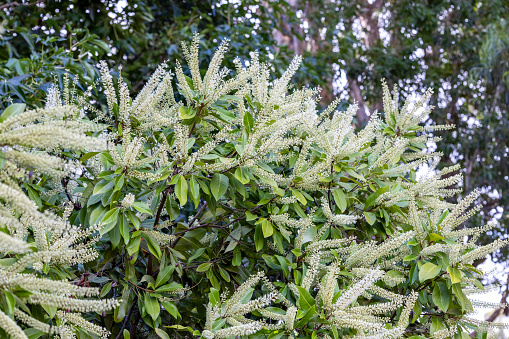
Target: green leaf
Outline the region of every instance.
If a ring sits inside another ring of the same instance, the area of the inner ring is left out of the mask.
[[[188,185],[186,179],[181,175],[180,175],[175,185],[175,193],[180,203],[180,206],[184,206],[186,204],[187,200]]]
[[[447,272],[449,273],[451,281],[453,284],[462,282],[461,281],[461,271],[458,269],[451,266],[448,266],[447,268]]]
[[[8,310],[8,313],[12,315],[14,314],[14,310],[16,303],[15,299],[13,294],[6,290],[3,290],[2,293],[4,294]]]
[[[101,152],[89,152],[85,154],[80,158],[80,162],[84,163],[87,160],[91,158],[100,153]]]
[[[243,123],[244,121],[244,126],[245,130],[248,135],[250,134],[254,126],[254,121],[253,117],[250,112],[246,111],[244,114]]]
[[[140,244],[141,242],[141,237],[139,234],[138,236],[132,237],[130,242],[128,246],[126,247],[127,251],[130,256],[139,251]]]
[[[374,213],[370,212],[368,212],[364,211],[363,213],[365,217],[367,222],[371,225],[373,225],[376,221],[376,215]]]
[[[194,118],[196,116],[196,112],[193,108],[189,107],[190,108],[183,106],[179,107],[179,114],[182,119],[186,120]]]
[[[298,303],[301,309],[301,310],[305,312],[315,305],[315,300],[310,294],[307,290],[299,286],[296,286],[299,292],[299,296]]]
[[[423,282],[427,280],[435,278],[440,272],[441,270],[440,266],[438,266],[432,263],[428,262],[421,267],[419,271],[419,282]]]
[[[276,258],[280,264],[280,265],[283,270],[284,275],[285,273],[285,277],[288,277],[289,273],[289,269],[288,264],[285,258],[281,257],[283,256],[275,255]]]
[[[12,104],[5,109],[0,115],[0,123],[2,123],[8,119],[8,118],[13,117],[20,114],[25,111],[26,105],[27,104],[18,103],[14,103],[16,104]]]
[[[295,248],[292,250],[291,251],[296,257],[300,257],[302,255],[302,251],[300,250],[301,249]]]
[[[118,208],[114,208],[106,213],[102,221],[100,222],[103,224],[109,224],[117,221],[119,212],[119,210]]]
[[[214,106],[213,109],[216,110],[221,117],[226,120],[235,119],[235,114],[232,112],[227,110],[220,107]]]
[[[242,260],[241,252],[239,248],[237,246],[234,250],[234,256],[232,260],[232,265],[235,266],[239,266],[241,264]]]
[[[384,193],[386,192],[389,187],[390,186],[386,186],[379,188],[376,192],[367,197],[364,208],[366,209],[373,205],[378,197]]]
[[[188,331],[192,333],[193,333],[193,329],[190,327],[185,327],[181,325],[172,325],[170,326],[164,326],[167,328],[176,329],[174,330],[181,331]]]
[[[258,219],[257,218],[257,216],[253,214],[249,211],[246,211],[245,213],[246,217],[246,221],[250,221]]]
[[[174,303],[175,302],[167,301],[162,301],[161,304],[167,312],[171,314],[175,319],[181,318],[181,316],[177,308]]]
[[[166,332],[159,328],[156,328],[155,331],[158,336],[162,339],[170,339],[169,335]]]
[[[145,203],[137,201],[133,203],[133,206],[138,212],[145,213],[152,215],[152,211],[151,211],[149,206]]]
[[[444,312],[447,312],[451,298],[449,290],[445,283],[441,282],[437,282],[433,290],[432,297],[434,304],[439,307],[438,308]]]
[[[159,317],[160,311],[160,307],[159,303],[157,299],[153,297],[151,297],[149,293],[145,293],[144,300],[144,305],[145,309],[154,321]]]
[[[155,286],[156,288],[164,284],[168,281],[175,269],[175,266],[173,265],[169,265],[171,266],[167,266],[161,269],[157,276]]]
[[[461,284],[460,283],[456,283],[452,285],[452,290],[458,299],[460,303],[462,311],[472,311],[473,309],[472,305],[470,301],[467,297],[462,290]]]
[[[254,236],[255,243],[255,248],[257,252],[264,248],[265,241],[263,235],[262,229],[262,225],[260,224],[258,224],[255,229],[255,238]]]
[[[204,272],[208,270],[212,265],[211,263],[207,262],[205,263],[203,263],[198,266],[196,270],[198,271],[196,272]]]
[[[200,200],[200,188],[198,183],[194,176],[195,175],[193,175],[190,180],[190,186],[191,198],[196,208],[198,207]]]
[[[430,233],[429,235],[430,241],[435,242],[439,241],[444,239],[444,237],[438,234],[434,233]]]
[[[244,185],[249,183],[250,181],[249,173],[247,168],[239,167],[238,167],[235,172],[235,178],[240,181]]]
[[[218,290],[212,287],[213,288],[210,288],[209,298],[209,302],[214,306],[216,306],[220,304],[220,295]]]
[[[347,206],[347,198],[345,194],[342,189],[338,188],[335,188],[333,192],[334,202],[335,200],[336,205],[340,208],[341,212],[344,212],[346,210]]]
[[[149,250],[156,258],[161,259],[162,255],[162,253],[159,245],[151,235],[147,233],[144,233],[143,236],[147,244],[147,246]]]
[[[114,182],[115,181],[111,180],[102,179],[100,182],[95,185],[92,195],[97,195],[102,194],[108,191],[114,187]]]
[[[115,182],[114,191],[118,191],[122,189],[123,186],[125,181],[125,177],[123,173],[122,175],[118,176],[115,180]]]
[[[258,205],[264,205],[270,202],[271,199],[267,198],[265,198],[261,199],[258,203]]]
[[[122,236],[126,245],[128,244],[130,239],[130,236],[129,229],[130,231],[128,219],[123,213],[120,219],[120,233]]]
[[[220,100],[237,100],[235,101],[243,100],[242,98],[234,95],[225,95],[221,97],[220,96]]]
[[[177,290],[181,290],[183,288],[181,284],[175,282],[171,282],[171,283],[164,285],[156,289],[156,292],[159,293],[168,292],[172,292]]]
[[[231,278],[230,279],[230,275],[227,270],[226,270],[220,266],[218,266],[219,270],[219,272],[221,276],[225,281],[230,282]]]
[[[139,230],[141,223],[140,219],[139,219],[133,211],[129,211],[128,209],[127,214],[128,218],[137,230]]]
[[[404,261],[412,261],[418,258],[418,256],[416,255],[408,255],[404,257],[403,260]]]
[[[229,180],[227,176],[223,175],[224,174],[215,173],[211,181],[210,188],[213,195],[216,200],[219,201],[219,200],[226,192],[229,184]]]
[[[4,153],[0,150],[0,170],[4,168],[6,161],[6,157]]]
[[[131,289],[127,287],[124,287],[121,298],[120,306],[115,309],[114,314],[114,318],[115,322],[119,322],[123,320],[125,317],[129,304],[129,296],[131,292]]]
[[[353,169],[349,168],[345,170],[347,171],[346,172],[353,177],[358,179],[364,182],[366,182],[366,180],[364,176],[363,175],[356,172]]]
[[[116,221],[109,223],[103,224],[102,228],[100,230],[100,235],[103,235],[109,232],[110,239],[115,248],[118,245],[120,241],[120,232],[118,228],[114,228],[119,224],[118,219]]]
[[[316,312],[316,305],[313,305],[312,307],[307,310],[308,311],[303,312],[304,314],[300,320],[295,324],[295,328],[299,328],[308,324],[315,314]],[[314,331],[313,334],[314,336],[311,338],[316,339],[318,338],[316,335],[316,331]]]
[[[201,256],[206,249],[207,248],[200,248],[198,249],[197,249],[193,255],[189,258],[187,262],[188,264],[192,262],[195,259]]]
[[[112,287],[112,282],[105,284],[104,286],[101,290],[100,294],[100,298],[102,298],[106,296],[108,294]]]
[[[411,323],[413,323],[419,318],[422,313],[422,306],[419,300],[417,300],[413,308],[413,313],[414,313],[411,320]]]
[[[300,190],[293,189],[291,190],[293,195],[294,196],[295,196],[300,203],[305,206],[307,204],[307,200],[305,196],[302,194]]]
[[[273,226],[271,222],[266,219],[265,218],[262,222],[262,230],[264,237],[265,238],[270,237],[273,233]]]
[[[104,52],[109,53],[111,52],[111,49],[109,44],[102,40],[98,39],[91,39],[90,42],[91,43],[96,45],[101,48]]]

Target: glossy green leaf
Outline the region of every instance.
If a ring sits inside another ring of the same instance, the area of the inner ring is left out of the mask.
[[[166,332],[159,328],[156,328],[155,331],[159,338],[164,339],[170,339],[169,335]]]
[[[219,201],[219,200],[226,192],[228,188],[229,182],[229,181],[228,177],[222,174],[216,173],[215,173],[212,179],[210,184],[210,188],[211,192],[215,199]]]
[[[371,225],[373,225],[376,221],[376,216],[375,214],[371,212],[365,212],[367,211],[363,212],[363,213],[367,222]]]
[[[167,266],[161,269],[157,276],[155,286],[156,288],[164,284],[168,281],[175,269],[175,266],[173,265],[169,265],[171,266]]]
[[[264,219],[262,223],[262,230],[264,238],[270,237],[273,233],[274,231],[272,223],[266,219]]]
[[[185,205],[187,201],[188,185],[186,179],[181,175],[180,175],[175,185],[175,194],[178,199],[180,203],[180,207]]]
[[[219,305],[220,303],[220,295],[218,290],[214,288],[211,288],[209,294],[209,302],[214,306]]]
[[[440,266],[438,266],[430,262],[429,262],[427,263],[426,263],[420,268],[419,273],[419,282],[423,282],[427,280],[435,278],[439,274],[441,270]]]
[[[302,311],[306,312],[308,309],[312,308],[315,304],[315,300],[308,291],[303,288],[299,286],[296,286],[299,292],[298,304],[302,310]]]
[[[461,281],[461,271],[458,269],[451,266],[447,266],[447,271],[449,274],[451,281],[453,284],[462,282]]]
[[[144,298],[144,305],[145,309],[154,321],[159,317],[160,311],[160,307],[159,303],[157,299],[153,297],[151,297],[149,293],[145,293]]]
[[[444,311],[442,312],[447,312],[449,305],[451,297],[449,290],[445,283],[441,282],[437,282],[433,290],[432,297],[434,304],[438,306],[440,310]]]
[[[200,264],[196,270],[198,272],[204,272],[208,270],[212,265],[211,263],[207,262],[208,263],[204,263]]]
[[[139,201],[135,201],[133,204],[133,207],[139,212],[143,213],[152,214],[152,212],[150,208],[147,204],[144,203]]]
[[[25,108],[26,108],[26,104],[19,103],[15,103],[10,105],[0,114],[0,123],[2,123],[8,119],[12,117],[14,117],[24,112]]]
[[[147,244],[149,250],[156,258],[161,259],[162,255],[162,252],[158,243],[150,234],[146,233],[144,233],[143,236]]]
[[[109,224],[117,221],[119,212],[119,210],[118,208],[114,208],[106,213],[102,221],[100,222],[103,224]]]
[[[334,202],[335,200],[336,205],[340,208],[341,212],[344,212],[346,210],[347,206],[347,198],[345,194],[342,189],[338,188],[335,188],[333,192]]]

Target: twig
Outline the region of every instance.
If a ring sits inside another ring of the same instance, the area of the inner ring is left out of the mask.
[[[203,204],[197,212],[193,218],[189,223],[188,225],[190,226],[193,225],[193,224],[200,215],[204,210],[207,206],[207,202],[204,202]]]
[[[138,297],[137,294],[133,300],[133,303],[124,321],[119,333],[116,338],[116,339],[120,339],[123,338],[123,332],[126,327],[132,313],[137,303],[137,299]]]

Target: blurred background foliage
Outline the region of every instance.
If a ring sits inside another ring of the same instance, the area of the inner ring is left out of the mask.
[[[97,61],[106,60],[118,73],[120,65],[133,93],[139,91],[148,77],[160,63],[167,61],[169,67],[174,68],[176,59],[181,57],[180,40],[189,40],[195,30],[201,33],[203,64],[207,63],[219,41],[225,38],[231,39],[230,55],[244,57],[256,50],[278,71],[284,69],[294,54],[302,54],[305,60],[295,81],[300,85],[321,86],[323,105],[339,96],[346,104],[357,100],[361,108],[357,115],[357,126],[364,126],[371,112],[382,109],[380,79],[385,78],[390,85],[398,85],[401,97],[413,96],[428,87],[435,89],[434,104],[437,108],[429,119],[428,124],[450,123],[458,126],[453,133],[442,133],[445,140],[439,146],[449,164],[460,163],[464,169],[463,187],[466,194],[477,186],[482,190],[483,211],[470,223],[483,224],[494,217],[499,225],[483,242],[488,243],[494,238],[507,237],[509,225],[509,117],[509,26],[507,19],[508,0],[479,1],[457,0],[338,0],[334,1],[298,0],[275,1],[239,0],[166,0],[156,1],[62,0],[58,1],[30,0],[0,1],[0,111],[11,102],[25,102],[29,108],[44,106],[45,91],[51,83],[63,84],[63,73],[68,72],[86,86],[92,86],[98,79]],[[509,254],[507,248],[493,256],[494,261],[507,262]],[[105,102],[101,92],[92,91],[91,95],[100,103]],[[226,61],[232,66],[233,57]],[[437,145],[427,145],[433,150]]]

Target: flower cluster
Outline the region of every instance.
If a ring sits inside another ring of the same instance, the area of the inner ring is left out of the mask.
[[[31,305],[38,304],[65,310],[75,310],[81,312],[101,312],[113,309],[119,304],[118,300],[111,299],[101,300],[88,298],[99,296],[99,289],[74,285],[67,280],[56,280],[47,273],[51,267],[67,267],[88,262],[97,258],[98,254],[94,247],[98,239],[94,235],[98,228],[84,228],[73,226],[67,221],[71,211],[67,208],[62,218],[49,211],[41,212],[38,205],[28,197],[18,183],[18,179],[25,179],[34,174],[39,175],[48,174],[59,180],[79,167],[75,163],[66,161],[58,154],[67,148],[76,151],[100,151],[106,148],[105,140],[86,135],[101,131],[105,126],[85,121],[76,105],[62,105],[58,91],[54,88],[49,91],[49,99],[45,109],[25,111],[22,104],[14,104],[4,111],[0,125],[0,137],[2,164],[0,168],[0,251],[4,263],[0,269],[0,292],[18,300],[12,309],[0,309],[0,327],[12,338],[28,338],[20,324],[34,328],[42,332],[67,337],[73,337],[77,328],[106,337],[104,330],[75,314],[71,315],[58,311],[57,318],[68,321],[69,325],[51,326],[27,313],[25,303]]]

